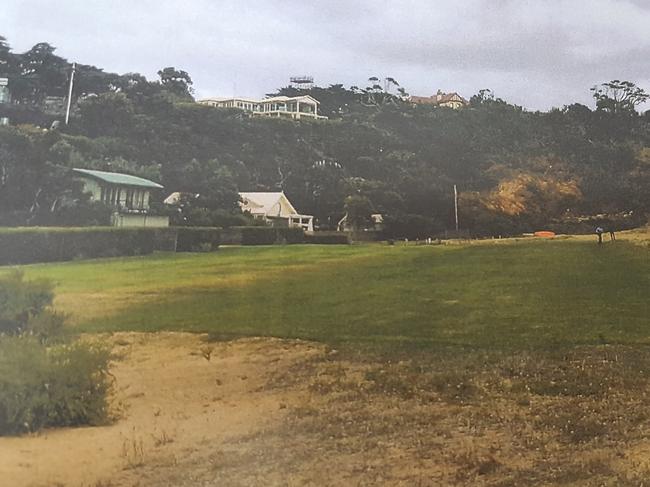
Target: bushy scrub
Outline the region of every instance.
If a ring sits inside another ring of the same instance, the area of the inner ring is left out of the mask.
[[[14,434],[33,431],[50,426],[66,426],[104,423],[109,415],[107,398],[111,385],[108,369],[110,354],[106,349],[79,343],[69,345],[63,344],[48,347],[32,336],[0,337],[0,435]]]
[[[53,287],[50,282],[42,280],[25,282],[22,273],[15,272],[4,276],[0,277],[0,334],[9,335],[16,335],[27,333],[37,336],[43,340],[61,334],[63,323],[63,317],[50,309],[53,298]]]
[[[0,435],[14,434],[38,430],[43,427],[88,424],[99,424],[108,418],[108,404],[107,399],[111,384],[109,370],[110,352],[104,348],[81,343],[66,344],[62,337],[64,317],[51,309],[53,296],[52,285],[45,281],[25,281],[19,272],[0,278]]]

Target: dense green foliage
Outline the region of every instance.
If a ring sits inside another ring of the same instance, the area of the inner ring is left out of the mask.
[[[366,344],[388,349],[402,346],[432,348],[446,346],[497,349],[530,349],[583,344],[615,343],[630,344],[650,343],[650,334],[647,326],[648,248],[619,241],[598,246],[594,240],[530,241],[443,246],[389,245],[325,246],[311,245],[223,248],[216,254],[173,254],[61,264],[31,266],[25,270],[27,276],[56,280],[62,309],[71,312],[74,323],[87,331],[134,330],[176,330],[209,332],[219,337],[270,336],[310,339],[357,348]]]
[[[63,325],[63,316],[54,312],[51,308],[53,298],[52,285],[44,281],[24,281],[22,274],[14,272],[0,277],[0,435],[13,434],[37,430],[44,427],[86,424],[97,424],[106,420],[108,415],[107,398],[111,384],[108,368],[110,357],[109,352],[102,348],[78,343],[70,345],[62,343]]]
[[[202,251],[200,250],[211,251],[217,249],[221,240],[220,229],[216,228],[186,228],[180,227],[172,230],[176,235],[175,250],[180,252],[187,251]]]
[[[305,234],[305,243],[318,244],[332,244],[337,245],[350,243],[350,239],[348,233],[336,232],[315,232],[314,234]]]
[[[0,128],[0,161],[5,175],[0,183],[1,211],[56,211],[68,193],[69,206],[80,199],[65,183],[63,168],[76,166],[127,172],[160,181],[168,192],[181,191],[197,196],[182,209],[176,224],[220,226],[237,209],[237,191],[284,191],[301,213],[314,214],[321,229],[334,229],[347,210],[356,226],[363,226],[370,212],[384,214],[388,233],[397,236],[424,237],[454,228],[453,184],[460,190],[460,227],[476,234],[510,234],[539,229],[551,224],[581,222],[582,218],[607,213],[615,226],[643,223],[650,208],[650,115],[635,112],[647,95],[639,86],[617,80],[594,87],[595,110],[577,103],[547,112],[531,112],[505,102],[485,90],[472,97],[470,107],[460,110],[411,105],[403,95],[393,96],[376,83],[363,90],[335,85],[303,91],[285,87],[278,92],[289,95],[307,93],[322,101],[322,110],[331,120],[312,122],[254,118],[237,109],[216,109],[192,103],[189,74],[168,67],[160,71],[161,81],[151,82],[137,74],[117,75],[86,66],[79,70],[71,125],[47,132],[21,128]],[[60,92],[60,72],[67,62],[53,54],[51,46],[41,45],[23,56],[6,51],[5,56],[40,60],[36,70],[37,87],[18,90],[18,96],[38,100],[38,92]]]
[[[155,250],[184,252],[207,251],[216,250],[221,243],[232,245],[264,245],[305,243],[305,232],[299,228],[258,227],[232,227],[224,229],[211,227],[122,228],[106,227],[59,228],[47,227],[11,228],[0,228],[0,265],[63,261],[104,257],[143,255],[150,254]],[[335,238],[325,239],[329,243],[348,243],[347,236]],[[308,242],[321,243],[323,239],[311,238]]]
[[[53,228],[5,229],[0,232],[0,264],[23,264],[37,262],[63,261],[84,258],[147,254],[153,252],[155,243],[154,234],[154,229],[128,228],[96,228],[77,228],[73,229]]]

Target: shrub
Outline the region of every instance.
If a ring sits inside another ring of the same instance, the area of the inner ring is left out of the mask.
[[[424,239],[440,233],[444,228],[434,219],[415,214],[401,214],[399,215],[386,215],[384,218],[384,233],[387,238],[406,238],[414,240],[418,238]]]
[[[44,213],[37,216],[39,217],[33,221],[37,225],[50,226],[79,227],[80,226],[108,226],[111,222],[111,216],[115,210],[101,202],[89,201],[87,202],[75,202],[74,204],[62,205],[55,213]]]
[[[241,231],[241,245],[270,245],[278,243],[287,243],[291,244],[304,242],[304,231],[300,228],[287,228],[265,227],[238,227],[235,229]]]
[[[220,243],[220,229],[216,228],[202,227],[179,227],[175,229],[176,231],[176,251],[186,251],[186,252],[210,250],[216,250]]]
[[[176,211],[169,212],[172,224],[178,226],[189,226],[222,227],[243,226],[249,224],[252,219],[239,212],[236,213],[224,210],[211,210],[207,208],[177,208]]]
[[[270,245],[276,243],[277,239],[277,229],[272,227],[241,227],[242,237],[241,241],[242,245]]]
[[[317,232],[305,235],[305,242],[312,244],[349,244],[349,238],[347,234],[340,232]]]
[[[28,336],[6,337],[0,337],[0,435],[14,434],[33,431],[49,426],[68,426],[86,424],[101,424],[108,419],[108,395],[112,384],[108,370],[110,355],[108,350],[84,344],[60,345],[48,348],[33,337]]]
[[[72,229],[52,228],[29,228],[0,230],[0,265],[71,260],[77,258],[90,258],[148,254],[154,251],[154,229],[134,228],[103,228],[76,228]]]
[[[30,325],[34,325],[40,329],[48,328],[52,325],[47,323],[52,314],[45,312],[47,307],[51,305],[53,298],[53,286],[48,281],[24,281],[22,273],[14,272],[4,276],[0,276],[0,334],[7,334],[14,335],[30,331]]]
[[[305,241],[305,232],[300,228],[280,228],[275,230],[279,231],[278,232],[280,242],[289,244],[304,243]]]
[[[0,278],[0,435],[32,431],[49,426],[65,426],[83,424],[97,424],[107,419],[108,413],[107,399],[111,384],[108,368],[110,354],[106,349],[78,343],[70,345],[60,344],[52,346],[50,342],[62,336],[64,316],[57,314],[50,308],[53,298],[52,285],[45,281],[24,281],[22,274],[17,272]]]

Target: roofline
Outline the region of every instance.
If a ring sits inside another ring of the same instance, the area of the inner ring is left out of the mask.
[[[150,180],[141,177],[123,173],[114,173],[106,171],[92,170],[81,168],[72,168],[72,171],[81,176],[84,176],[92,178],[107,184],[112,184],[116,185],[136,187],[140,188],[159,189],[164,189],[164,186],[160,184]],[[150,184],[143,184],[120,182],[119,183],[107,181],[100,176],[86,171],[93,171],[105,173],[110,174],[117,174],[122,176],[126,176],[135,177],[144,180]]]
[[[240,101],[259,104],[268,102],[281,101],[298,101],[301,99],[308,99],[320,106],[320,101],[319,101],[310,95],[302,95],[290,97],[285,95],[279,95],[260,99],[254,99],[242,97],[213,97],[196,100],[196,103],[203,104],[201,103],[234,101]]]
[[[280,200],[283,196],[294,214],[300,214],[293,205],[285,194],[283,190],[279,192],[275,191],[271,191],[263,192],[265,191],[251,192],[239,192],[239,195],[248,194],[263,193],[278,194],[279,196],[278,200]],[[258,205],[260,203],[254,202]],[[262,207],[264,207],[263,204]]]

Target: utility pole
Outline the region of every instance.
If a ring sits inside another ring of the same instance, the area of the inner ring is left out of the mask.
[[[455,219],[455,226],[457,234],[458,234],[459,230],[458,207],[458,198],[457,187],[454,183],[453,190],[454,188],[454,199]]]
[[[73,88],[74,77],[76,69],[76,63],[72,63],[72,68],[69,86],[67,104],[65,119],[65,124],[68,125],[71,105],[71,101]]]

